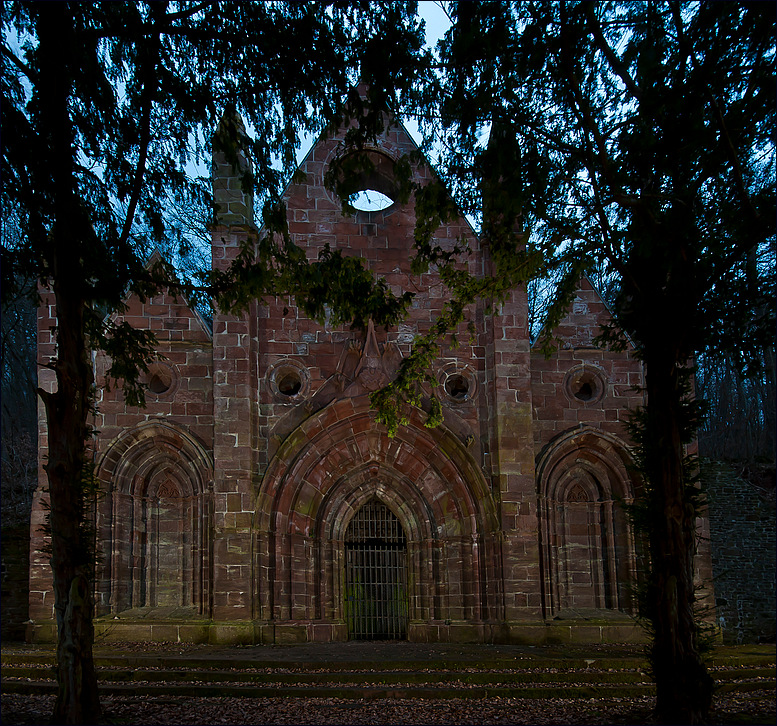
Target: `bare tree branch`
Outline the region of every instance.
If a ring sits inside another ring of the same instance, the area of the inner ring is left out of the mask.
[[[588,24],[591,30],[593,36],[597,43],[597,47],[601,50],[611,67],[634,97],[639,101],[642,96],[641,90],[629,73],[626,66],[608,44],[596,15],[596,5],[589,2],[586,6],[588,18]]]
[[[4,43],[0,48],[2,49],[2,54],[8,59],[30,79],[34,80],[36,76],[35,72],[18,58]]]

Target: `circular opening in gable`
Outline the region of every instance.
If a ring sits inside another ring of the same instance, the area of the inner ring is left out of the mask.
[[[289,397],[297,395],[300,391],[302,387],[302,382],[299,373],[295,370],[283,372],[277,381],[278,390],[281,394]]]
[[[453,363],[445,366],[438,376],[438,379],[445,394],[442,402],[452,405],[463,404],[472,401],[476,391],[476,381],[474,373],[468,366]]]
[[[275,400],[281,403],[297,403],[303,400],[310,390],[310,376],[305,366],[299,361],[289,358],[278,361],[269,368],[267,379],[270,390]]]
[[[387,195],[373,189],[365,189],[357,193],[351,200],[351,206],[360,211],[381,211],[389,207],[394,204],[394,199]]]
[[[590,401],[594,396],[594,389],[589,381],[578,382],[578,384],[573,392],[575,397],[583,401]]]
[[[173,391],[176,378],[174,370],[166,364],[157,362],[148,366],[148,370],[145,377],[146,386],[149,392],[157,396],[162,396]]]
[[[582,365],[571,369],[567,374],[564,384],[564,389],[568,397],[572,400],[586,404],[597,402],[605,395],[606,383],[603,373],[598,369],[588,365]]]
[[[463,375],[459,374],[455,374],[450,376],[446,379],[445,386],[446,393],[454,399],[459,401],[464,400],[469,392],[469,383]]]
[[[350,206],[360,211],[381,211],[389,208],[394,204],[398,196],[394,170],[394,161],[384,154],[374,151],[364,150],[346,154],[333,162],[330,172],[334,177],[334,189],[340,198],[348,202]]]

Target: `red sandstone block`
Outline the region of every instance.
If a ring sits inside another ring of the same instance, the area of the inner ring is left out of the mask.
[[[239,346],[239,336],[235,333],[226,332],[214,336],[214,348],[231,348]]]
[[[538,419],[544,421],[558,421],[563,419],[565,410],[562,406],[557,405],[552,407],[536,408],[535,411]]]
[[[583,422],[599,422],[605,420],[605,413],[603,410],[596,408],[584,408],[578,410],[577,415],[578,421]]]
[[[574,350],[573,355],[573,360],[588,361],[600,361],[605,353],[599,349],[587,348],[579,348]]]
[[[187,355],[185,363],[187,364],[183,374],[187,379],[192,379],[205,378],[209,376],[211,371],[210,366],[203,364],[197,364],[190,360],[191,356]]]
[[[226,512],[238,512],[243,510],[242,501],[240,493],[229,493],[226,497]]]
[[[229,405],[236,393],[235,386],[225,383],[217,383],[214,379],[214,395],[216,406],[216,411],[225,419],[235,418],[235,407]]]
[[[238,371],[227,371],[226,382],[238,385],[243,384],[247,385],[250,383],[250,379],[248,371]]]

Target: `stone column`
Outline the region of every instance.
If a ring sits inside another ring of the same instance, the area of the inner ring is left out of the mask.
[[[532,413],[527,293],[523,286],[514,290],[492,319],[493,338],[490,344],[493,376],[490,388],[492,400],[492,473],[500,502],[502,549],[504,616],[507,621],[541,618],[541,574],[539,564],[538,519],[533,446]]]
[[[55,640],[53,575],[50,564],[50,555],[44,552],[51,539],[44,535],[42,529],[46,523],[48,479],[44,468],[48,450],[48,431],[44,403],[38,398],[38,486],[33,497],[30,528],[29,617],[32,622],[27,634],[29,640]],[[40,303],[37,314],[37,333],[38,387],[53,394],[57,385],[54,370],[40,366],[48,363],[56,357],[56,338],[54,330],[56,323],[56,312],[54,294],[47,289],[40,288]],[[42,630],[40,626],[41,621],[47,622]]]
[[[218,621],[243,621],[252,619],[253,586],[251,534],[255,495],[253,482],[255,473],[255,453],[253,442],[256,418],[256,340],[255,325],[251,314],[229,315],[215,309],[213,319],[214,457],[214,481],[213,620]],[[255,235],[252,192],[243,190],[242,183],[245,172],[250,170],[249,163],[241,149],[241,139],[245,134],[242,122],[236,115],[225,115],[214,136],[212,179],[215,217],[212,229],[212,262],[214,269],[226,269],[236,257],[242,245]],[[247,635],[217,630],[214,637],[219,640],[245,640]]]

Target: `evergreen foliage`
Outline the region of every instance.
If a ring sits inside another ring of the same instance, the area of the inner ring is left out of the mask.
[[[468,212],[483,219],[483,236],[495,258],[538,255],[542,261],[534,269],[559,276],[559,284],[544,326],[542,345],[547,352],[554,348],[553,331],[564,314],[582,274],[594,272],[614,282],[614,324],[602,334],[600,343],[622,349],[628,336],[645,365],[647,404],[635,420],[640,461],[646,485],[651,570],[645,611],[654,632],[651,654],[657,686],[657,718],[668,722],[701,723],[711,704],[712,682],[701,659],[695,609],[693,556],[696,548],[696,462],[685,454],[700,422],[700,406],[690,404],[693,362],[698,354],[734,356],[740,369],[759,366],[774,343],[774,185],[775,45],[773,7],[768,4],[649,2],[540,2],[450,3],[451,27],[438,46],[441,73],[427,89],[419,109],[427,136],[443,146],[438,171]],[[488,165],[493,140],[510,162],[497,170]],[[485,149],[480,139],[491,124],[491,141]],[[526,252],[511,233],[519,225]],[[460,278],[463,290],[473,283]]]
[[[204,293],[218,293],[227,307],[282,290],[293,295],[308,313],[318,318],[327,302],[338,319],[395,319],[407,303],[372,278],[359,263],[329,252],[310,266],[283,234],[278,238],[282,185],[293,165],[301,133],[319,133],[327,124],[351,121],[366,136],[379,128],[384,110],[399,103],[425,61],[413,3],[378,2],[366,4],[203,1],[199,2],[38,3],[9,1],[2,4],[2,209],[18,211],[20,240],[2,248],[2,290],[4,303],[16,293],[20,281],[37,281],[55,297],[57,356],[47,364],[57,377],[53,393],[38,389],[47,415],[51,550],[58,634],[58,695],[53,716],[54,723],[97,723],[101,717],[92,654],[92,540],[87,527],[89,415],[93,405],[92,351],[102,350],[111,357],[108,379],[122,386],[129,404],[144,402],[140,375],[154,356],[154,336],[126,325],[111,324],[108,313],[122,312],[129,292],[145,299],[162,288],[185,293],[168,264],[144,265],[150,244],[164,244],[170,230],[169,207],[203,203],[203,186],[187,174],[187,164],[210,159],[210,134],[228,108],[242,115],[255,132],[232,146],[251,160],[243,181],[265,202],[267,235],[249,265],[247,249],[230,278],[218,277]],[[369,85],[364,99],[353,89],[359,78]],[[357,299],[369,300],[367,308],[354,308]]]

